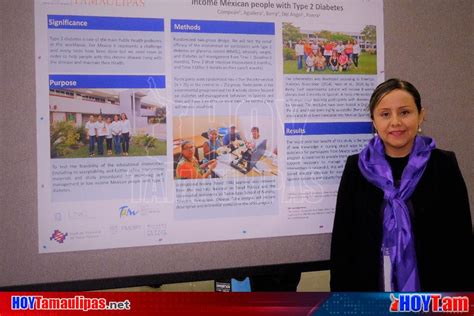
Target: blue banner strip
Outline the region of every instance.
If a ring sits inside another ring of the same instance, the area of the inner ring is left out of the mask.
[[[333,122],[329,123],[285,123],[285,136],[308,135],[319,135],[342,134],[368,134],[372,133],[372,122]]]
[[[136,31],[145,31],[164,32],[164,19],[156,18],[135,18],[113,17],[91,16],[58,15],[48,15],[48,29],[76,29],[99,30],[113,30]]]
[[[122,88],[126,89],[131,88],[165,88],[165,75],[49,75],[49,85],[50,89],[93,88]]]
[[[194,20],[171,19],[171,32],[200,33],[210,33],[233,34],[246,34],[269,35],[275,35],[275,27],[274,23],[266,22],[250,22],[228,21],[216,21]]]

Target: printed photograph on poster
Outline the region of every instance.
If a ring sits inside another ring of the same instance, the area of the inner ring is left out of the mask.
[[[49,89],[50,131],[51,158],[73,158],[138,156],[166,156],[166,107],[159,102],[157,95],[153,89]]]
[[[237,116],[215,116],[211,118],[207,116],[181,116],[173,118],[173,140],[174,174],[175,179],[227,178],[250,176],[278,176],[277,150],[272,121],[270,116],[259,116],[257,120],[253,120],[249,117]]]
[[[283,41],[283,53],[284,63],[283,70],[284,74],[360,74],[373,75],[377,74],[377,67],[376,63],[377,57],[376,34],[376,29],[375,25],[366,25],[357,31],[337,31],[329,29],[320,29],[316,28],[308,29],[295,23],[282,23]]]

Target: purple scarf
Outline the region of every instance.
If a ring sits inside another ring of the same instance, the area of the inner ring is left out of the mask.
[[[400,186],[397,188],[394,184],[391,168],[385,157],[384,145],[380,137],[376,136],[369,143],[360,154],[358,164],[360,170],[363,175],[370,183],[383,190],[385,206],[383,220],[383,232],[382,249],[388,249],[392,268],[392,291],[420,291],[414,240],[408,208],[406,203],[414,191],[425,169],[431,153],[435,146],[434,140],[428,137],[420,136],[416,137],[406,166],[402,173]]]

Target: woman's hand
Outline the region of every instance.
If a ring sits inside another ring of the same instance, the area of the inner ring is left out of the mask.
[[[215,168],[217,165],[217,160],[215,159],[211,160],[209,163],[208,168],[211,170],[215,169]]]
[[[207,169],[206,168],[213,170],[211,169],[214,169],[217,163],[216,159],[212,159],[212,160],[206,162],[200,165],[202,166],[199,166],[203,169]],[[213,165],[212,167],[210,166]]]

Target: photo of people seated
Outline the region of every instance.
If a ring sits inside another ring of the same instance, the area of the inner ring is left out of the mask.
[[[174,120],[173,144],[174,164],[174,179],[229,178],[247,176],[278,176],[278,159],[275,138],[272,132],[270,117],[260,118],[258,126],[249,125],[250,120],[238,117],[214,117],[213,123],[206,117],[179,117]],[[261,125],[268,132],[261,134]],[[233,123],[228,123],[229,119]]]
[[[198,161],[194,155],[195,148],[192,142],[188,141],[184,141],[181,145],[181,157],[177,165],[176,170],[176,178],[181,179],[198,179],[207,178],[211,175],[213,170],[217,164],[217,161],[214,159],[201,164]]]

